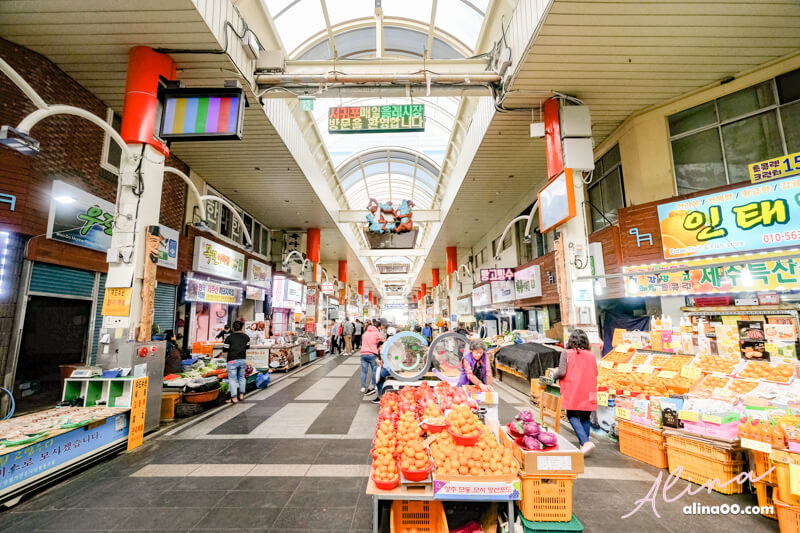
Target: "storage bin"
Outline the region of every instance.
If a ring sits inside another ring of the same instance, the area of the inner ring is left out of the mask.
[[[780,533],[796,533],[800,532],[800,506],[789,504],[782,500],[782,494],[779,488],[773,494],[773,501],[775,505],[775,509],[779,526]]]
[[[180,401],[180,393],[162,393],[160,421],[172,421],[175,417],[175,407]]]
[[[777,515],[775,511],[774,498],[774,491],[777,487],[775,485],[763,482],[756,482],[754,484],[757,496],[757,502],[762,516],[776,520],[777,520]],[[774,513],[770,514],[765,514],[763,510],[767,507],[772,507]]]
[[[666,440],[669,472],[673,472],[678,466],[683,467],[679,478],[701,485],[707,484],[711,480],[718,480],[720,483],[714,483],[712,489],[723,494],[738,494],[743,492],[743,485],[735,481],[729,482],[743,471],[745,463],[743,451],[739,449],[731,450],[721,449],[693,439],[667,435]]]
[[[775,461],[773,463],[777,469],[774,472],[778,488],[781,494],[781,499],[785,504],[793,506],[800,507],[800,496],[791,493],[790,488],[791,486],[790,481],[789,464],[781,462]]]
[[[580,521],[574,515],[570,522],[535,522],[527,520],[524,516],[520,516],[522,526],[524,533],[583,533],[584,529]]]
[[[623,454],[658,468],[667,468],[668,464],[664,437],[661,430],[654,428],[647,428],[619,419],[618,424],[620,452]]]
[[[778,483],[775,470],[766,476],[765,477],[761,477],[774,466],[773,465],[769,454],[755,450],[751,450],[754,468],[753,466],[754,479],[759,478],[759,481],[774,484]]]
[[[436,500],[424,501],[395,500],[392,504],[390,518],[390,533],[401,533],[404,528],[410,529],[414,528],[420,533],[449,533],[446,517],[442,502]]]
[[[534,522],[569,522],[572,518],[572,487],[576,475],[550,475],[546,477],[521,475],[521,499],[518,503],[522,515],[528,520]]]

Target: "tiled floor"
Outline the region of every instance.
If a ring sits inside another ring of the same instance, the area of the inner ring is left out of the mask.
[[[358,357],[329,357],[286,377],[277,377],[267,390],[251,394],[243,404],[227,406],[146,441],[145,446],[97,465],[27,499],[12,509],[0,512],[0,531],[216,531],[231,530],[283,532],[318,531],[352,532],[371,531],[371,500],[364,494],[370,461],[369,453],[377,408],[361,396]],[[695,502],[705,505],[737,504],[743,507],[755,504],[755,495],[724,496],[716,493],[684,496],[669,504],[658,493],[654,505],[645,502],[630,518],[622,519],[647,495],[661,471],[621,455],[616,444],[601,437],[594,455],[586,461],[587,470],[573,485],[573,510],[588,532],[618,531],[635,533],[740,532],[757,533],[778,530],[776,522],[757,516],[688,516],[682,508]],[[500,419],[506,421],[527,404],[527,398],[501,385]],[[448,503],[448,517],[454,521],[476,511],[473,507]],[[681,480],[669,490],[668,496],[675,497],[687,484]],[[574,440],[566,428],[561,431]]]

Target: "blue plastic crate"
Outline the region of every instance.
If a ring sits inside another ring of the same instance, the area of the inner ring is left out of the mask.
[[[521,513],[518,515],[522,522],[524,533],[561,533],[565,532],[574,533],[583,533],[584,529],[581,523],[573,513],[571,522],[535,522],[527,520]]]

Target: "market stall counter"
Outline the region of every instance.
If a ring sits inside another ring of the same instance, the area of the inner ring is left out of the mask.
[[[90,463],[123,450],[129,439],[130,411],[129,407],[116,407],[94,406],[54,408],[0,422],[0,505],[8,507],[15,505],[22,496]]]

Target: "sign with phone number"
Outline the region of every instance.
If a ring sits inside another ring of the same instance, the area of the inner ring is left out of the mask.
[[[657,207],[664,255],[665,259],[684,258],[745,252],[773,248],[775,244],[786,246],[800,244],[800,232],[795,231],[800,223],[800,176],[787,178],[662,204]]]

